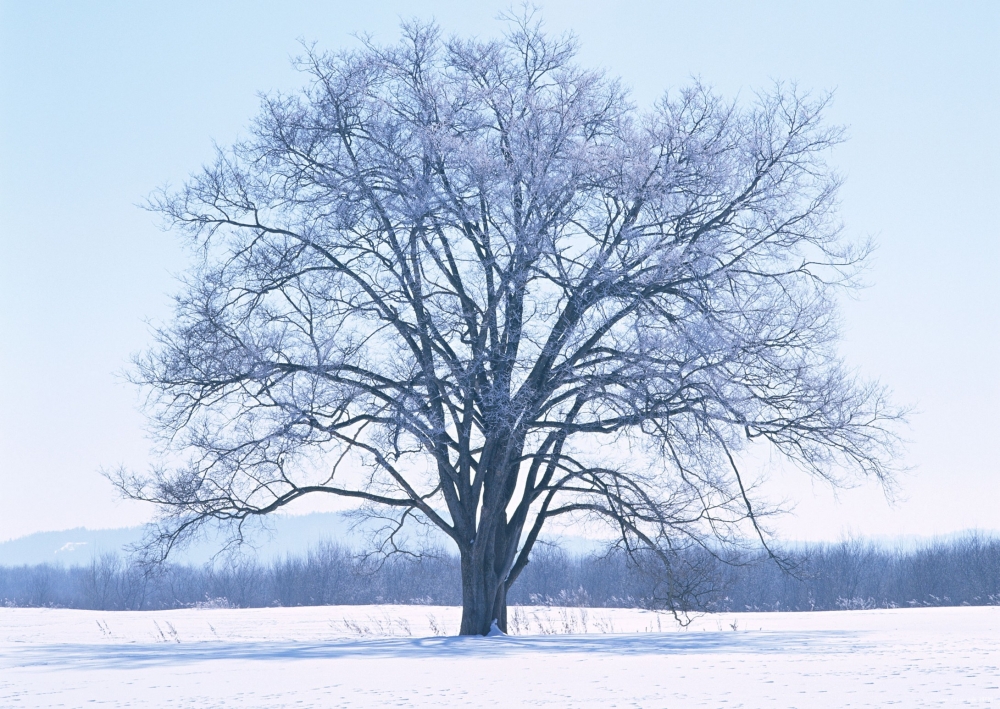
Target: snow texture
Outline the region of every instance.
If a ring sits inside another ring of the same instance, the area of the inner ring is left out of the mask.
[[[46,609],[0,608],[0,706],[5,707],[393,707],[529,706],[534,707],[1000,707],[1000,607],[970,607],[837,612],[705,615],[682,630],[666,615],[627,609],[515,608],[511,614],[508,636],[489,639],[449,637],[459,626],[458,608],[421,606],[351,606],[237,610],[213,608],[152,612],[111,612]]]

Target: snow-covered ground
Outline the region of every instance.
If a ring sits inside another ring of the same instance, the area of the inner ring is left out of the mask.
[[[239,610],[201,609],[154,612],[106,612],[41,609],[0,608],[0,707],[434,707],[800,707],[1000,707],[1000,607],[979,607],[830,612],[706,615],[680,630],[668,615],[625,609],[517,608],[510,619],[518,635],[495,638],[456,638],[459,609],[427,606],[346,606]]]

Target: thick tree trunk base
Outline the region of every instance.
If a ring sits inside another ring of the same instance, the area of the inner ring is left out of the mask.
[[[462,618],[459,635],[485,635],[489,633],[495,620],[498,629],[507,634],[507,607],[505,601],[497,600],[494,604],[488,604],[463,603]]]
[[[462,559],[462,582],[463,604],[461,625],[459,635],[485,635],[489,633],[494,621],[502,632],[507,633],[507,617],[506,590],[503,582],[498,582],[489,572],[470,561]]]

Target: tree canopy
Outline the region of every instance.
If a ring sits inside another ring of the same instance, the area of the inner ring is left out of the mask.
[[[739,465],[741,451],[759,441],[809,473],[836,482],[862,475],[890,479],[898,411],[878,383],[862,381],[837,357],[837,293],[853,287],[870,245],[844,239],[836,211],[838,180],[824,159],[842,133],[822,119],[828,101],[779,84],[747,101],[726,101],[699,83],[667,94],[651,108],[639,108],[618,80],[576,64],[574,38],[548,36],[531,17],[513,20],[500,40],[445,39],[435,24],[405,23],[400,43],[325,54],[309,46],[299,65],[309,83],[296,94],[267,96],[249,134],[177,190],[157,194],[151,205],[196,244],[199,256],[156,347],[139,359],[135,378],[148,389],[153,423],[186,462],[141,474],[123,472],[115,479],[126,495],[162,505],[157,541],[162,552],[207,521],[243,522],[315,493],[353,498],[390,520],[383,541],[390,549],[409,520],[434,525],[451,539],[462,560],[465,633],[485,633],[495,619],[505,627],[506,596],[546,522],[557,517],[602,519],[618,532],[622,546],[659,557],[681,592],[683,549],[759,534],[758,513],[764,509]]]

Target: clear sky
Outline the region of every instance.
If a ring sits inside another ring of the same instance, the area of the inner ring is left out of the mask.
[[[120,502],[98,469],[121,464],[143,467],[150,462],[136,392],[119,377],[130,356],[150,343],[148,321],[168,318],[175,276],[188,261],[177,237],[159,230],[154,217],[135,206],[155,187],[181,181],[211,156],[213,142],[229,144],[257,111],[257,91],[292,90],[303,82],[289,64],[302,37],[329,49],[352,45],[354,32],[394,41],[400,16],[435,17],[448,31],[484,35],[499,31],[493,17],[508,3],[430,1],[75,3],[0,1],[0,505],[0,541],[41,530],[132,525],[150,518],[147,506]],[[884,536],[941,534],[974,527],[1000,530],[1000,435],[996,415],[1000,394],[1000,3],[593,1],[546,0],[540,3],[546,23],[554,31],[573,30],[582,42],[581,60],[622,76],[643,103],[697,76],[727,96],[745,94],[778,79],[837,94],[829,119],[847,126],[850,138],[831,158],[846,178],[841,213],[850,235],[874,235],[881,245],[867,277],[872,286],[844,305],[844,356],[866,375],[878,377],[893,389],[899,402],[915,405],[901,496],[890,506],[878,486],[867,484],[835,496],[824,486],[782,469],[771,473],[772,494],[800,502],[796,511],[775,525],[786,539],[836,539],[847,533]]]

